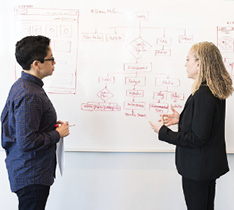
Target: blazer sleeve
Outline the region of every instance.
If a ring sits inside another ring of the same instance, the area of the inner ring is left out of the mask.
[[[194,98],[192,102],[193,103],[187,111],[193,112],[192,119],[188,119],[191,124],[191,129],[184,131],[182,126],[179,132],[175,132],[163,125],[159,131],[159,139],[166,142],[179,146],[192,147],[201,147],[205,145],[210,139],[215,112],[216,100],[220,99],[215,98],[207,87],[208,91],[199,90],[194,94]],[[187,119],[183,119],[183,123],[186,123]]]

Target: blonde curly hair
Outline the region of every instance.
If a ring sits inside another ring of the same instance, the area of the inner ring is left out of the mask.
[[[198,76],[195,80],[192,89],[192,94],[194,94],[199,88],[202,84],[202,83],[206,83],[213,95],[220,99],[225,99],[232,94],[233,90],[232,84],[232,80],[224,64],[222,56],[219,50],[213,43],[209,42],[202,42],[195,44],[192,46],[191,51],[194,55],[195,59],[199,61],[199,67]]]

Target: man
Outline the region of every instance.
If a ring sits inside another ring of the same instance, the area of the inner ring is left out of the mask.
[[[54,182],[56,163],[56,144],[60,138],[69,135],[69,131],[68,122],[57,121],[56,112],[51,102],[43,89],[43,83],[42,79],[53,74],[55,63],[50,45],[50,39],[43,36],[28,36],[17,42],[15,55],[17,61],[23,69],[21,77],[13,85],[10,91],[4,108],[1,115],[2,129],[2,146],[6,152],[6,160],[5,160],[10,182],[11,190],[17,194],[19,202],[19,210],[44,210],[49,193],[50,187]],[[62,124],[59,127],[55,128],[56,123]]]

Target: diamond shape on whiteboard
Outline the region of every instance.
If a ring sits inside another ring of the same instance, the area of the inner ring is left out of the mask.
[[[135,58],[139,58],[145,54],[151,46],[150,44],[149,44],[145,41],[139,37],[133,41],[127,46],[128,50],[132,53]]]
[[[103,100],[104,101],[106,101],[112,97],[113,97],[113,95],[105,86],[105,88],[101,90],[101,91],[97,93],[97,96]]]

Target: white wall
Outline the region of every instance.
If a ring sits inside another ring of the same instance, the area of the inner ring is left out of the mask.
[[[65,152],[66,165],[63,177],[58,174],[50,194],[47,205],[47,210],[141,210],[186,210],[181,187],[181,178],[177,173],[174,163],[174,153],[108,153],[86,152]],[[216,206],[216,210],[234,210],[234,173],[231,169],[229,173],[222,177],[217,181]],[[10,192],[8,179],[4,161],[5,153],[0,150],[0,205],[2,210],[13,210],[17,209],[17,199],[16,195]],[[234,156],[230,153],[228,156],[230,168],[233,169],[234,163]]]

